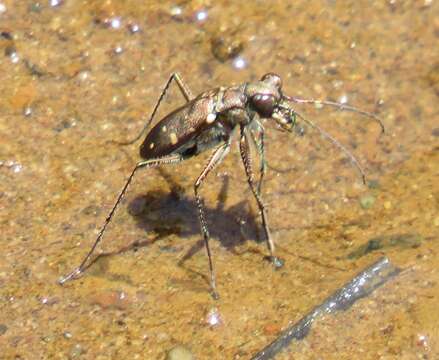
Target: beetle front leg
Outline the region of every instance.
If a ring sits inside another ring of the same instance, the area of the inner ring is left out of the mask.
[[[263,181],[266,171],[265,148],[264,137],[264,127],[256,118],[253,122],[255,125],[255,129],[250,129],[251,138],[258,152],[260,164],[259,169],[260,174],[257,187],[259,195],[261,193],[261,189]]]
[[[273,265],[277,268],[281,267],[283,264],[282,260],[274,256],[274,252],[275,248],[274,243],[272,239],[267,219],[266,209],[260,194],[257,189],[254,183],[254,176],[252,168],[252,163],[249,148],[248,134],[247,134],[245,126],[241,126],[240,148],[240,152],[241,156],[244,166],[247,177],[247,180],[251,190],[257,202],[260,212],[268,248],[270,253],[270,259],[273,263]]]
[[[227,154],[230,148],[230,142],[228,141],[218,147],[213,153],[207,164],[202,172],[199,176],[194,185],[194,189],[199,215],[201,229],[205,244],[208,257],[209,265],[212,295],[214,299],[218,299],[219,295],[216,290],[216,281],[210,248],[209,243],[210,236],[205,218],[203,202],[202,198],[199,194],[199,188],[207,176],[223,159]]]

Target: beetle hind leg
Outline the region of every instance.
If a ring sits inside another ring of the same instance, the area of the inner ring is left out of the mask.
[[[116,143],[119,145],[130,145],[134,143],[142,137],[145,132],[152,122],[164,97],[169,89],[170,86],[173,80],[176,82],[180,91],[187,102],[191,101],[194,97],[191,92],[189,88],[177,72],[171,74],[164,87],[156,103],[149,119],[145,124],[141,131],[132,139],[128,141],[121,142],[111,141]]]
[[[218,299],[219,296],[216,290],[216,281],[212,258],[209,243],[210,236],[206,220],[205,219],[205,213],[204,209],[203,200],[199,193],[199,189],[203,182],[207,176],[223,159],[227,154],[230,148],[230,143],[229,141],[221,145],[216,148],[204,169],[197,179],[194,185],[194,189],[198,211],[199,219],[201,227],[201,230],[205,244],[208,257],[210,274],[210,283],[211,287],[212,295],[214,299]]]
[[[145,160],[138,163],[133,170],[127,180],[110,212],[109,213],[95,241],[87,254],[83,259],[78,267],[68,274],[57,281],[61,286],[68,281],[78,278],[95,260],[89,261],[97,246],[101,241],[108,225],[111,221],[115,212],[122,200],[136,172],[141,168],[156,167],[163,164],[173,164],[178,163],[184,160],[184,158],[178,154],[162,158]]]

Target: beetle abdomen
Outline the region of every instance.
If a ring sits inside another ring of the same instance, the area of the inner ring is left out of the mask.
[[[198,134],[211,127],[216,119],[216,114],[214,110],[215,101],[211,98],[197,98],[186,104],[169,114],[153,127],[146,137],[140,148],[140,156],[145,159],[157,158],[176,153],[179,148],[186,144]]]

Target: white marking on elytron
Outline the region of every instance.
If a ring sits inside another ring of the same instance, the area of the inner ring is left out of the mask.
[[[172,146],[173,145],[177,144],[178,140],[176,133],[173,132],[169,135]]]
[[[162,126],[162,131],[165,132],[167,131],[167,127],[166,126]]]
[[[155,145],[154,143],[151,143],[149,146],[150,149],[153,149]]]
[[[216,114],[214,113],[209,113],[207,116],[206,121],[209,125],[210,124],[214,122],[216,118]]]

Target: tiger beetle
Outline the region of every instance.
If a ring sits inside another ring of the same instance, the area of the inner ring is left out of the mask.
[[[141,168],[150,168],[165,164],[176,164],[213,148],[213,151],[206,165],[194,184],[194,190],[201,230],[207,252],[212,296],[217,300],[216,279],[209,243],[210,236],[206,220],[202,198],[199,192],[201,186],[208,175],[224,158],[230,150],[233,134],[238,131],[240,155],[244,166],[248,184],[258,205],[271,261],[275,267],[282,267],[282,261],[274,255],[274,242],[270,233],[265,206],[261,196],[261,187],[266,169],[266,162],[264,156],[264,129],[261,119],[270,119],[275,121],[281,131],[292,132],[298,118],[315,128],[326,138],[347,155],[360,172],[365,183],[364,172],[355,157],[340,143],[325,131],[293,109],[293,104],[311,104],[332,106],[342,110],[352,111],[376,120],[384,132],[384,127],[381,121],[375,114],[338,102],[290,97],[282,93],[282,82],[280,76],[273,73],[267,73],[258,81],[245,83],[235,86],[221,87],[204,92],[195,98],[178,73],[173,73],[166,83],[148,121],[138,135],[132,140],[121,144],[132,144],[141,138],[151,123],[173,80],[176,84],[187,102],[166,116],[149,131],[140,147],[140,155],[143,160],[139,161],[133,169],[105,221],[93,245],[78,267],[69,274],[59,280],[60,285],[77,277],[87,268],[91,256],[103,237],[104,233],[136,172]],[[259,179],[255,182],[250,151],[252,144],[260,157]]]

